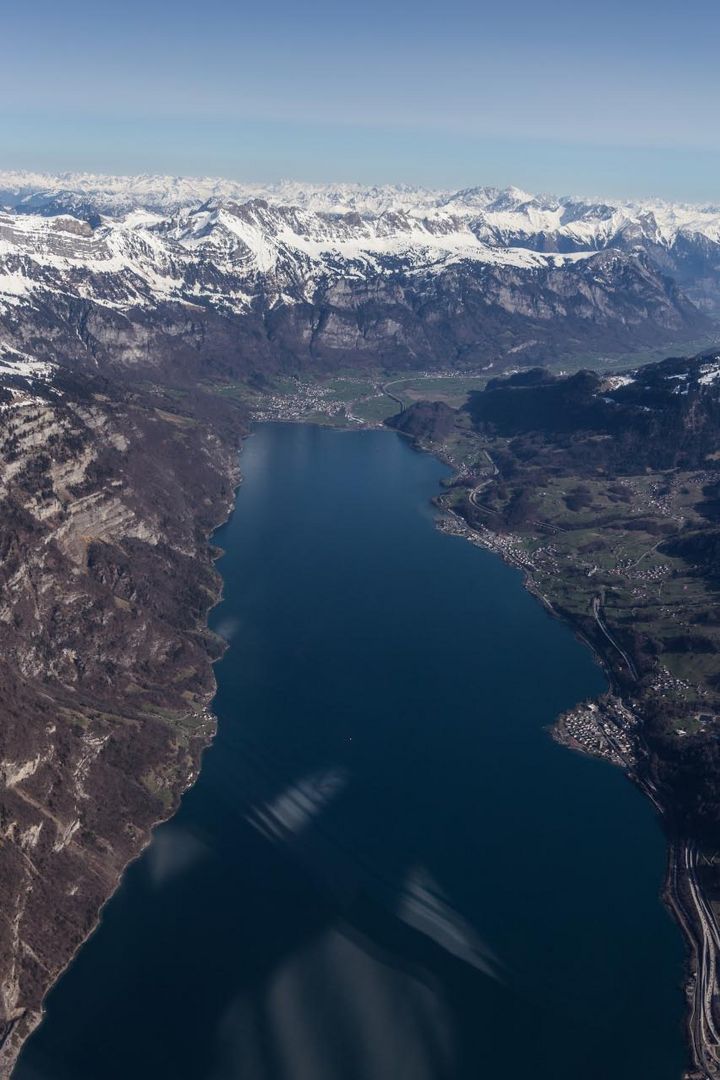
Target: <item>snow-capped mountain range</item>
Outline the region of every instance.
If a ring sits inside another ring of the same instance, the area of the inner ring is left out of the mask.
[[[620,201],[529,193],[518,188],[474,187],[458,190],[434,190],[406,185],[365,186],[349,183],[319,184],[284,181],[272,184],[253,184],[219,178],[191,178],[150,175],[121,177],[82,173],[47,174],[18,171],[0,171],[0,205],[41,212],[49,205],[85,205],[99,214],[119,217],[139,208],[166,215],[213,200],[242,203],[257,199],[325,214],[354,212],[371,216],[399,210],[418,217],[450,215],[470,217],[478,213],[489,215],[497,228],[524,221],[527,233],[563,228],[567,234],[584,243],[590,234],[608,238],[635,221],[670,243],[679,232],[698,233],[720,240],[720,205],[677,204],[659,200]]]
[[[53,349],[64,349],[74,364],[108,362],[121,365],[195,360],[242,369],[372,363],[387,367],[503,364],[505,357],[530,361],[581,352],[605,354],[712,333],[715,314],[720,312],[720,208],[662,203],[621,203],[532,195],[519,189],[473,188],[455,192],[386,186],[276,184],[264,187],[224,180],[153,177],[51,176],[5,172],[0,175],[0,343],[53,361]]]

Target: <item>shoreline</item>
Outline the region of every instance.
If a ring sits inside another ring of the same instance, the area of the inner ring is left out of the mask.
[[[685,1032],[692,1063],[681,1080],[715,1080],[720,1077],[720,1059],[709,1051],[706,1034],[716,1029],[712,1013],[712,991],[720,965],[720,932],[714,941],[704,925],[701,905],[705,903],[696,884],[688,890],[694,910],[689,910],[683,887],[688,885],[688,859],[698,858],[688,841],[672,836],[668,810],[660,802],[657,792],[637,767],[643,752],[637,718],[619,693],[610,663],[573,620],[558,612],[534,580],[528,567],[510,551],[499,548],[490,530],[474,529],[454,511],[442,506],[440,494],[431,502],[442,514],[435,519],[436,528],[488,550],[522,573],[524,588],[539,601],[551,617],[565,623],[590,650],[608,679],[608,692],[591,701],[585,702],[556,718],[547,730],[551,738],[568,750],[604,760],[621,768],[629,779],[651,800],[664,826],[667,844],[667,873],[657,896],[680,927],[688,952],[684,979],[681,975],[686,1002]],[[143,856],[153,839],[156,829],[174,817],[186,792],[194,786],[202,767],[202,758],[216,736],[218,721],[211,707],[218,688],[213,666],[224,656],[225,648],[212,662],[212,686],[196,715],[199,721],[193,767],[165,813],[150,825],[139,849],[117,873],[113,886],[97,913],[94,924],[46,989],[38,1013],[11,1018],[0,1041],[0,1080],[10,1080],[23,1048],[44,1019],[47,998],[102,923],[106,906],[118,892],[127,870]],[[581,710],[592,710],[598,711],[596,724],[607,740],[608,724],[623,732],[630,745],[611,752],[599,752],[566,730],[567,717]],[[237,494],[242,482],[239,459],[245,439],[251,435],[254,423],[313,423],[308,420],[268,419],[253,421],[233,456],[235,464],[229,477],[233,489],[220,519],[206,532],[205,547],[213,564],[223,557],[224,551],[211,543],[213,535],[228,521],[236,506]],[[393,431],[407,439],[417,450],[431,454],[452,470],[458,466],[445,454],[385,425],[370,421],[362,424],[365,429]],[[202,625],[207,630],[211,612],[223,601],[224,583],[218,570],[217,594],[208,606]],[[635,725],[622,727],[607,715],[608,706],[634,717]],[[360,430],[360,425],[347,423],[337,430]],[[25,1027],[18,1039],[17,1032],[20,1024]],[[712,978],[708,989],[707,979],[708,968]]]
[[[608,678],[608,692],[557,717],[547,730],[552,739],[568,750],[606,761],[622,769],[626,776],[654,805],[663,828],[667,846],[667,862],[665,878],[657,896],[679,926],[687,949],[685,968],[681,981],[686,1002],[685,1035],[691,1063],[680,1080],[717,1080],[720,1076],[720,1026],[713,1016],[712,1001],[719,988],[720,958],[720,930],[692,872],[699,853],[691,842],[674,835],[669,811],[660,800],[659,793],[638,767],[644,753],[638,719],[618,689],[611,664],[573,620],[557,611],[540,589],[527,566],[513,554],[494,543],[490,531],[473,529],[460,515],[438,503],[443,516],[437,519],[436,527],[447,534],[457,536],[498,556],[508,565],[522,572],[524,588],[554,617],[569,626],[577,638],[587,646]],[[567,731],[567,718],[579,712],[594,714],[596,731],[608,741],[608,725],[622,731],[627,743],[620,751],[616,745],[602,753]],[[633,718],[634,723],[621,727],[607,716],[608,706]],[[688,890],[694,910],[688,910],[682,896],[684,885]],[[439,453],[438,458],[449,464]]]
[[[686,1044],[690,1061],[680,1080],[720,1080],[720,1022],[716,1024],[712,1012],[713,995],[720,992],[720,930],[696,882],[690,892],[693,910],[688,910],[683,897],[684,886],[688,885],[691,867],[679,865],[689,857],[690,842],[675,835],[669,808],[663,805],[658,791],[639,767],[645,752],[641,740],[640,721],[623,695],[609,659],[573,620],[557,610],[535,581],[529,568],[506,546],[500,545],[491,530],[472,528],[465,519],[442,504],[442,493],[431,501],[439,513],[435,523],[439,530],[466,540],[491,552],[522,574],[524,588],[543,606],[550,616],[568,626],[580,642],[587,646],[608,680],[608,691],[593,701],[581,703],[569,713],[594,707],[600,717],[599,726],[606,741],[608,736],[608,708],[623,715],[623,722],[619,727],[615,718],[609,719],[610,726],[623,734],[625,745],[600,753],[565,730],[568,713],[560,715],[547,729],[550,737],[565,749],[607,761],[623,770],[626,776],[654,806],[666,840],[667,860],[664,879],[658,891],[658,898],[680,929],[687,950],[684,968],[677,977],[686,1001],[684,1024]],[[419,452],[430,454],[452,470],[457,470],[457,463],[439,446],[428,445],[417,438],[379,422],[367,421],[362,427],[394,431]],[[303,418],[281,422],[313,423]],[[338,430],[357,430],[348,424]],[[716,1030],[718,1039],[711,1039]]]
[[[192,739],[198,743],[194,749],[193,767],[177,790],[166,812],[150,825],[137,852],[125,863],[115,876],[111,890],[97,912],[97,916],[92,926],[45,990],[38,1010],[30,1014],[26,1012],[10,1019],[5,1031],[0,1038],[0,1080],[11,1080],[23,1049],[45,1017],[47,999],[74,962],[81,951],[97,932],[101,924],[106,907],[116,895],[128,870],[143,856],[152,842],[156,830],[175,816],[184,796],[195,784],[201,770],[204,753],[211,746],[217,732],[218,720],[211,707],[217,692],[217,681],[214,674],[214,667],[224,654],[225,648],[211,664],[212,684],[200,709],[194,714],[199,722]],[[233,490],[219,520],[205,533],[205,549],[213,565],[221,558],[224,552],[212,544],[212,537],[229,519],[235,508],[238,490],[243,482],[238,461],[229,476]],[[209,629],[209,614],[223,601],[224,581],[217,570],[217,594],[209,604],[202,623],[202,629]],[[13,1038],[23,1022],[25,1027],[19,1037]],[[241,453],[244,434],[237,456]]]
[[[639,767],[645,751],[641,741],[640,721],[621,692],[610,660],[572,619],[557,610],[535,581],[529,568],[509,550],[499,546],[490,530],[473,528],[453,510],[442,505],[442,492],[431,503],[440,512],[434,523],[439,530],[466,540],[491,552],[522,574],[523,586],[545,609],[552,618],[564,623],[589,650],[607,678],[608,690],[593,701],[580,703],[570,713],[593,706],[599,713],[603,736],[608,739],[608,723],[626,742],[619,750],[616,744],[612,752],[599,753],[564,730],[568,713],[558,716],[547,730],[550,737],[566,749],[606,761],[622,769],[626,776],[654,806],[666,839],[667,861],[664,879],[658,891],[658,899],[680,928],[687,950],[685,965],[677,980],[687,1001],[684,1025],[690,1065],[680,1080],[720,1080],[720,1022],[718,1026],[717,1054],[712,1052],[704,1032],[716,1030],[712,1014],[712,992],[706,992],[700,1008],[696,999],[702,996],[705,968],[711,968],[713,992],[720,992],[720,928],[714,941],[709,942],[698,901],[692,913],[684,906],[682,894],[688,876],[678,864],[679,855],[688,853],[689,842],[674,835],[669,809],[663,805],[658,792]],[[376,421],[366,421],[361,425],[365,429],[390,431],[404,439],[419,452],[428,453],[452,470],[457,470],[457,464],[441,447],[429,446],[413,436]],[[256,422],[313,424],[312,419],[264,419]],[[360,426],[349,422],[338,426],[337,430],[359,430]],[[623,716],[622,724],[607,716],[608,709]],[[701,1024],[699,1031],[694,1029],[695,1024]],[[710,919],[715,922],[708,907]]]
[[[684,968],[678,973],[678,984],[682,989],[686,1004],[684,1023],[686,1045],[690,1061],[680,1080],[720,1080],[720,1027],[718,1023],[717,1055],[706,1035],[716,1029],[711,1010],[713,993],[720,991],[716,976],[720,969],[720,929],[716,929],[716,937],[713,941],[704,926],[701,904],[705,903],[709,919],[716,925],[696,883],[693,895],[697,897],[694,911],[688,911],[683,902],[683,887],[688,882],[687,869],[679,865],[691,847],[688,841],[674,835],[670,812],[662,802],[658,791],[642,771],[640,764],[645,754],[640,728],[641,722],[623,695],[609,659],[572,619],[557,610],[535,581],[528,566],[509,549],[500,545],[490,530],[472,528],[465,519],[443,504],[441,493],[430,501],[439,513],[435,520],[436,528],[488,550],[522,574],[523,586],[545,609],[552,618],[564,623],[589,650],[607,678],[608,690],[597,698],[579,705],[559,716],[547,729],[548,735],[565,749],[606,761],[622,769],[626,776],[654,806],[665,837],[667,857],[665,875],[656,895],[670,917],[679,925],[687,950]],[[605,740],[611,739],[610,751],[599,752],[567,732],[566,718],[582,710],[597,713],[596,725]],[[427,445],[415,437],[379,422],[367,421],[362,426],[368,429],[393,431],[419,452],[430,454],[455,472],[458,464],[439,446]],[[311,420],[299,418],[274,422],[312,424]],[[359,430],[355,425],[340,425],[337,430]],[[709,989],[705,980],[708,967],[712,973]],[[609,637],[610,646],[618,648]]]

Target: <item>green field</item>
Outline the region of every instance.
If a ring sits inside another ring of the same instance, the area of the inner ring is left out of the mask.
[[[425,376],[407,377],[388,381],[384,384],[394,394],[401,398],[406,406],[422,400],[443,401],[455,409],[464,406],[469,392],[482,389],[488,381],[487,376],[446,375],[448,376]]]

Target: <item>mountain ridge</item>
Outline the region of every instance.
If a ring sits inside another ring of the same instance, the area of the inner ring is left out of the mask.
[[[351,185],[241,185],[228,181],[148,177],[109,178],[0,173],[0,203],[11,203],[0,215],[0,352],[19,348],[40,362],[55,360],[58,350],[72,367],[153,368],[172,379],[183,368],[241,378],[258,370],[296,372],[356,366],[388,370],[484,367],[500,369],[521,360],[529,365],[590,354],[609,355],[712,336],[720,309],[720,210],[657,204],[654,209],[533,196],[518,189],[468,188],[457,192]]]
[[[149,209],[152,201],[164,203],[165,210],[202,203],[213,197],[247,200],[256,197],[328,210],[338,206],[356,210],[363,204],[368,213],[410,205],[427,209],[452,204],[478,208],[499,202],[497,209],[528,205],[548,210],[562,206],[574,207],[581,206],[609,209],[626,208],[638,211],[649,208],[682,210],[690,214],[699,212],[720,216],[720,202],[671,200],[655,197],[624,199],[601,194],[583,195],[568,193],[563,195],[547,192],[531,193],[515,186],[473,185],[462,188],[437,188],[408,184],[363,184],[355,182],[306,182],[289,179],[272,182],[241,181],[215,176],[193,177],[164,174],[141,174],[115,175],[87,172],[52,173],[23,170],[0,170],[0,203],[19,206],[27,197],[65,193],[84,194],[100,203],[105,198],[110,214],[113,202],[120,209],[123,200],[133,207],[143,206]]]

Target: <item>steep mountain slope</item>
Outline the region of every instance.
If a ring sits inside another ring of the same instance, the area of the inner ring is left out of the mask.
[[[125,865],[145,844],[151,825],[168,814],[197,771],[200,751],[213,731],[207,707],[215,690],[210,661],[222,648],[206,626],[207,611],[218,595],[219,582],[212,565],[208,533],[229,512],[236,478],[236,439],[216,403],[195,399],[191,412],[157,396],[137,395],[101,379],[71,377],[59,370],[41,371],[25,363],[24,374],[0,372],[0,680],[2,687],[2,724],[0,728],[0,891],[4,918],[0,926],[0,1076],[7,1077],[21,1043],[39,1019],[42,997],[94,924]]]
[[[95,177],[64,177],[75,190],[56,185],[37,190],[38,178],[5,177],[0,186],[12,208],[0,213],[0,341],[48,360],[58,351],[75,366],[161,369],[166,378],[179,371],[242,375],[252,371],[320,369],[359,364],[389,369],[447,367],[504,367],[596,352],[601,355],[713,333],[709,311],[720,293],[720,213],[671,207],[650,211],[532,197],[516,190],[475,189],[453,194],[386,188],[276,186],[265,198],[225,181],[108,180],[103,187]],[[200,205],[192,197],[215,192]]]
[[[608,376],[585,370],[569,377],[557,378],[539,369],[504,379],[491,380],[483,393],[471,393],[467,409],[478,433],[512,439],[525,435],[553,441],[555,455],[586,470],[601,469],[620,475],[647,468],[656,470],[715,468],[715,456],[720,440],[720,355],[713,353],[691,358],[676,358],[644,366],[631,373]]]

